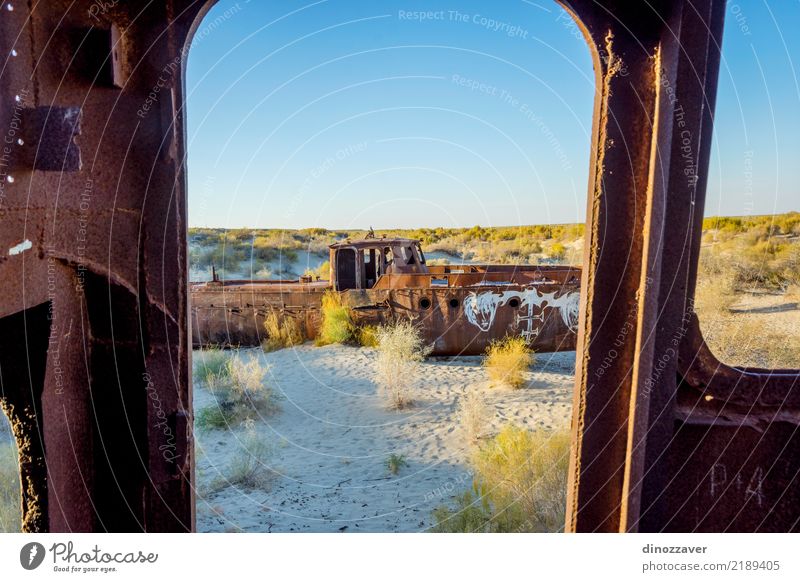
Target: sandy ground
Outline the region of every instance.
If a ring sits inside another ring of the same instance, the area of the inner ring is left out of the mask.
[[[269,468],[276,473],[269,488],[252,490],[231,485],[197,500],[197,531],[415,532],[432,526],[431,511],[471,486],[468,464],[469,444],[456,419],[457,402],[467,389],[482,391],[493,417],[487,433],[491,434],[509,421],[530,429],[567,427],[571,412],[575,352],[539,355],[530,372],[530,386],[517,391],[490,386],[479,357],[429,360],[423,364],[413,408],[401,412],[387,410],[373,383],[375,351],[367,348],[331,346],[319,348],[308,344],[263,355],[259,349],[242,350],[241,357],[260,358],[270,366],[269,383],[283,395],[281,411],[256,423],[255,432],[273,447]],[[242,452],[245,429],[199,432],[197,450],[198,488],[203,494],[214,480],[224,479],[231,459]],[[384,464],[391,453],[405,456],[408,465],[393,476]],[[195,410],[214,405],[214,397],[200,385],[195,390]]]
[[[788,337],[797,336],[800,325],[800,297],[771,293],[749,293],[738,296],[736,301],[732,304],[731,309],[735,314],[746,315],[752,318],[756,318],[773,331]]]
[[[705,313],[698,311],[701,327],[704,332],[710,348],[726,364],[761,367],[800,368],[800,352],[796,349],[800,328],[800,296],[795,294],[758,293],[740,293],[730,307],[730,313],[721,317],[716,313]]]

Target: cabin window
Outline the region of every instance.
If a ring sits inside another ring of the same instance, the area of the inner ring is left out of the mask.
[[[384,263],[384,272],[386,272],[386,268],[393,263],[393,253],[390,247],[385,247],[383,251]]]
[[[403,247],[403,254],[407,265],[412,265],[416,263],[412,247]]]
[[[377,264],[376,260],[376,249],[363,250],[362,288],[370,288],[374,286],[377,278],[377,272],[376,268]]]
[[[420,245],[417,245],[416,248],[419,255],[421,265],[422,264],[426,264],[426,260],[424,254]]]
[[[356,259],[357,255],[355,249],[339,249],[336,254],[337,290],[357,289],[356,280]]]

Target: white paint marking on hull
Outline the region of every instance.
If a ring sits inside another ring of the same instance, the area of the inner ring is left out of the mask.
[[[542,310],[547,307],[558,309],[565,326],[573,332],[577,331],[580,300],[579,293],[571,292],[556,297],[556,293],[541,293],[535,288],[528,288],[522,291],[498,291],[472,292],[464,299],[464,311],[468,321],[482,331],[487,332],[492,328],[496,315],[497,309],[516,297],[520,302],[520,310],[527,307],[527,316],[516,315],[515,321],[518,325],[523,322],[527,328],[522,330],[522,335],[528,340],[537,335],[539,330],[533,327],[534,320],[543,320],[543,316],[533,314],[533,308],[537,307]]]

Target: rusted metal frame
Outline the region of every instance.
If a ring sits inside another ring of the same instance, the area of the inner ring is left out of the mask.
[[[703,508],[699,518],[690,527],[717,530],[722,528],[738,531],[790,531],[798,528],[798,514],[796,510],[786,513],[786,502],[792,495],[797,496],[798,471],[796,458],[784,457],[788,447],[796,446],[800,416],[800,372],[796,370],[768,370],[734,367],[720,362],[711,352],[702,337],[699,324],[692,310],[701,240],[702,216],[706,176],[702,173],[697,194],[698,216],[693,217],[692,259],[690,263],[687,313],[689,317],[686,337],[680,349],[679,366],[683,381],[680,385],[676,419],[683,425],[706,426],[703,436],[676,447],[683,454],[675,459],[671,480],[684,481],[682,470],[709,461],[703,458],[716,443],[725,442],[714,461],[726,462],[731,470],[730,480],[721,495],[711,503],[701,498],[698,490],[704,483],[697,474],[698,483],[693,490],[685,490],[684,498],[692,497],[691,503],[684,500],[678,507],[673,507],[665,526],[671,529],[685,529],[689,523],[678,514],[688,505],[699,505]],[[741,474],[754,466],[768,466],[767,476],[780,461],[787,471],[795,471],[788,482],[775,473],[769,480],[780,485],[766,496],[768,506],[761,507],[761,492],[759,492],[759,508],[754,511],[734,495],[726,495],[735,481],[752,477]],[[714,45],[709,52],[714,66],[718,69],[722,27],[711,26]],[[714,109],[708,106],[703,112],[704,131],[710,137]],[[705,91],[713,98],[716,91],[716,77],[709,79],[710,88]],[[699,167],[704,168],[711,153],[707,143]],[[714,480],[712,473],[716,464],[712,463],[704,478]],[[728,522],[713,517],[722,514],[727,516]],[[736,428],[731,432],[728,428],[733,422]],[[741,448],[743,442],[749,442],[749,446]]]
[[[652,308],[643,305],[647,275],[646,236],[653,228],[646,221],[652,197],[654,142],[664,147],[652,128],[658,105],[657,55],[669,16],[675,9],[675,3],[656,3],[647,8],[614,2],[571,2],[593,47],[597,84],[593,136],[592,169],[589,188],[587,240],[582,286],[583,306],[579,330],[576,369],[576,389],[573,411],[573,448],[568,484],[567,531],[620,531],[622,520],[624,480],[628,457],[628,423],[636,369],[649,367],[649,353],[638,354],[635,338],[652,324]]]
[[[691,253],[695,228],[701,228],[705,181],[706,172],[711,139],[710,125],[703,124],[708,112],[713,112],[718,71],[719,53],[718,38],[723,26],[724,2],[715,1],[704,4],[684,5],[680,24],[673,28],[677,34],[668,40],[677,48],[673,67],[662,70],[661,86],[669,105],[669,114],[673,123],[670,166],[667,171],[668,195],[665,201],[664,215],[669,220],[662,225],[662,250],[658,255],[660,270],[657,286],[658,304],[657,328],[652,337],[654,345],[653,367],[636,382],[642,406],[631,414],[639,417],[632,424],[640,429],[631,433],[630,448],[632,461],[639,465],[630,469],[629,490],[626,495],[630,507],[635,506],[637,511],[628,511],[625,531],[661,531],[672,512],[663,490],[670,477],[668,448],[673,436],[680,346],[689,331],[690,310],[688,277],[689,265],[698,258]],[[696,226],[696,215],[700,217],[701,223]],[[687,153],[687,137],[690,145]]]
[[[652,128],[651,165],[645,218],[643,268],[639,291],[639,308],[635,338],[635,352],[629,410],[627,455],[620,510],[620,531],[637,531],[640,513],[642,480],[649,469],[646,463],[653,430],[651,415],[660,400],[675,389],[675,374],[666,373],[665,385],[654,388],[649,384],[656,376],[656,365],[660,365],[664,359],[663,345],[680,324],[675,309],[668,309],[670,300],[674,298],[675,267],[668,260],[682,246],[673,237],[678,229],[672,229],[675,207],[682,205],[671,189],[680,159],[674,147],[676,136],[681,133],[675,113],[677,102],[673,99],[680,73],[682,30],[683,4],[675,3],[672,12],[664,15],[659,46],[654,59],[656,91],[656,105]]]
[[[64,396],[54,396],[58,363],[51,359],[46,366],[42,409],[19,437],[29,443],[39,432],[47,442],[49,487],[38,492],[22,519],[27,530],[145,529],[149,531],[184,531],[193,527],[192,470],[188,374],[186,265],[185,256],[185,188],[177,190],[178,203],[170,205],[171,186],[183,180],[176,149],[161,148],[162,136],[172,135],[173,107],[159,108],[169,112],[168,122],[154,114],[139,124],[143,130],[132,142],[130,133],[137,124],[136,108],[147,96],[159,71],[179,55],[180,39],[160,40],[173,23],[171,2],[152,3],[138,15],[142,20],[131,25],[126,4],[115,5],[96,19],[90,18],[92,3],[84,0],[67,9],[66,2],[40,3],[29,21],[25,3],[3,18],[2,44],[12,43],[20,56],[2,70],[3,119],[7,120],[14,93],[29,84],[26,111],[42,111],[42,122],[25,135],[27,148],[34,144],[47,155],[26,165],[25,147],[18,151],[13,192],[6,189],[3,232],[11,240],[28,235],[35,249],[19,258],[27,265],[22,271],[13,263],[0,260],[0,269],[6,282],[0,313],[5,316],[46,304],[47,276],[53,277],[55,302],[53,309],[60,321],[73,323],[74,349],[62,352]],[[74,31],[110,23],[112,40],[117,18],[128,24],[124,34],[130,42],[116,65],[111,84],[126,83],[122,94],[75,70],[63,67],[62,55],[74,49],[69,40]],[[68,243],[78,218],[69,200],[86,180],[94,184],[90,245],[85,256],[75,256]],[[126,142],[133,143],[131,164],[159,159],[146,205],[132,165],[119,167],[118,149]],[[176,472],[161,458],[159,413],[163,413],[176,436]],[[57,140],[50,132],[51,119],[79,104],[83,112],[82,135],[75,138],[75,123],[56,127]],[[117,415],[127,399],[146,412],[114,427],[107,421],[110,411]],[[85,300],[73,290],[75,270],[82,263],[92,283]],[[95,165],[81,167],[75,163],[74,143],[95,155]],[[143,475],[128,474],[121,464],[139,465],[136,454],[143,451]],[[132,432],[146,436],[145,447],[125,440],[128,423]],[[92,480],[107,460],[106,476],[119,477],[119,482]],[[130,80],[123,75],[122,61],[137,62]],[[112,447],[104,453],[93,451],[88,439]],[[22,459],[23,482],[36,460]],[[163,267],[162,256],[178,261],[177,270]],[[87,356],[90,361],[90,380],[80,378]],[[147,391],[141,369],[157,381]],[[136,238],[138,225],[140,246],[117,244],[125,236],[128,243]],[[63,340],[70,327],[54,328]],[[81,357],[80,338],[85,338],[87,354]],[[53,193],[64,191],[57,210]],[[113,313],[116,334],[109,325],[108,313]],[[152,394],[159,403],[158,412],[148,397]],[[69,434],[59,418],[69,418]],[[115,392],[122,402],[106,400]],[[90,385],[91,397],[80,391]],[[86,420],[92,414],[97,426]]]

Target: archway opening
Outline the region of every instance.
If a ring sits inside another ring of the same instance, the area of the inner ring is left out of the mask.
[[[206,15],[194,38],[187,71],[189,210],[197,469],[197,529],[201,531],[556,531],[563,529],[575,358],[574,351],[595,81],[587,44],[573,19],[556,4],[476,5],[411,11],[399,3],[367,8],[328,2],[287,11],[279,5],[219,3]],[[538,463],[492,454],[495,450],[520,452]]]

